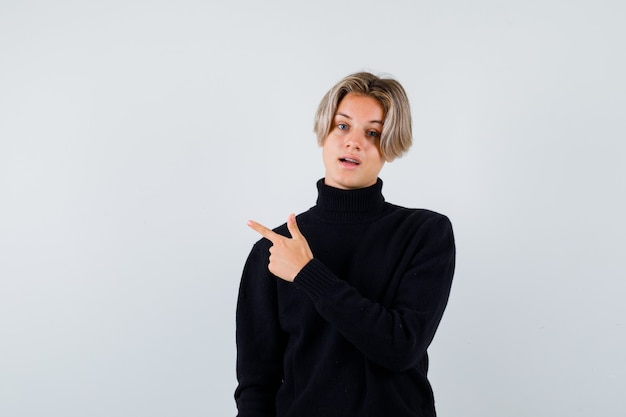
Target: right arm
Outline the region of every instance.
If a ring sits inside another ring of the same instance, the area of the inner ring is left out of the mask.
[[[286,338],[280,327],[278,316],[276,278],[268,271],[268,254],[269,242],[262,240],[255,245],[246,262],[242,276],[238,297],[236,318],[237,368],[238,385],[235,392],[235,398],[239,412],[238,417],[275,416],[276,393],[282,382],[283,374],[282,362]]]

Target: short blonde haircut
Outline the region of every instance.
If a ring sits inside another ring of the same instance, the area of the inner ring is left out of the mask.
[[[390,78],[382,78],[367,72],[359,72],[346,77],[329,90],[323,98],[316,112],[314,123],[314,131],[317,136],[318,144],[322,146],[326,138],[332,130],[336,111],[342,99],[349,93],[375,98],[381,105],[384,112],[383,128],[379,144],[381,154],[386,161],[390,162],[406,153],[412,144],[412,126],[410,106],[406,92],[399,82]]]

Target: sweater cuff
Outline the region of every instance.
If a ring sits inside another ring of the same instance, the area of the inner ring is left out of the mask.
[[[296,276],[294,280],[294,283],[298,289],[302,289],[315,301],[327,291],[335,283],[337,279],[322,262],[314,258],[307,263]]]

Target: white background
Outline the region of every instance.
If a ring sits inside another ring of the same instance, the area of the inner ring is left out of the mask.
[[[312,132],[313,114],[322,95],[344,75],[361,70],[391,74],[405,86],[413,105],[415,144],[409,155],[383,168],[385,199],[400,205],[429,208],[447,214],[454,223],[459,260],[449,306],[431,350],[431,377],[441,417],[594,416],[624,415],[626,328],[624,244],[626,133],[626,6],[620,0],[464,1],[229,1],[0,1],[0,416],[234,416],[235,361],[234,316],[238,283],[245,258],[257,236],[244,225],[249,217],[273,227],[315,204],[315,181],[323,176],[321,155]]]

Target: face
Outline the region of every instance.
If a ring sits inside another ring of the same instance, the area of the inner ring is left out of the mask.
[[[341,101],[335,114],[331,130],[323,144],[323,159],[325,167],[325,184],[339,189],[355,189],[367,187],[376,183],[379,174],[385,162],[380,152],[379,144],[383,126],[384,114],[381,104],[375,98],[348,93]]]

